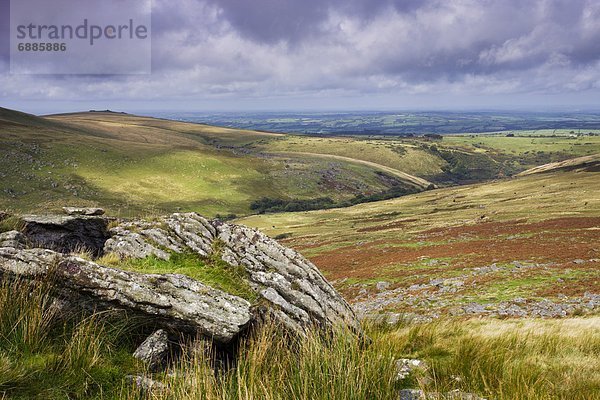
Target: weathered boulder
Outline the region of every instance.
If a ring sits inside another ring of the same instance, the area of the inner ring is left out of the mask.
[[[50,249],[64,253],[68,253],[76,251],[89,251],[96,256],[102,253],[105,242],[110,237],[107,230],[108,220],[102,217],[86,216],[40,216],[30,215],[21,217],[24,224],[22,232],[32,246],[41,248]]]
[[[93,216],[99,216],[104,215],[105,211],[105,210],[101,208],[83,207],[62,207],[63,211],[68,215],[72,215]]]
[[[20,232],[16,231],[7,231],[9,232],[0,233],[0,247],[11,247],[19,249],[23,248],[25,244],[25,238]]]
[[[165,364],[170,351],[168,333],[164,330],[160,329],[151,335],[137,348],[133,354],[134,357],[143,361],[146,363],[151,371],[159,371]]]
[[[162,218],[114,222],[108,231],[108,218],[93,216],[27,216],[22,218],[25,224],[23,233],[30,248],[24,249],[14,246],[0,249],[0,273],[31,279],[53,274],[58,291],[78,307],[108,309],[121,309],[141,315],[159,328],[211,338],[220,343],[227,343],[238,336],[254,321],[268,318],[301,335],[314,326],[329,329],[336,325],[346,326],[360,334],[360,326],[352,309],[327,281],[314,265],[296,252],[283,246],[255,229],[208,220],[195,213],[177,213]],[[255,292],[258,299],[253,303],[183,275],[171,274],[146,274],[123,271],[70,255],[82,249],[87,249],[97,256],[113,253],[123,259],[142,259],[151,256],[168,261],[175,253],[195,253],[200,260],[205,259],[209,263],[217,260],[234,268],[241,284]]]
[[[137,223],[126,222],[112,229],[113,237],[107,241],[103,251],[107,253],[114,252],[122,257],[143,258],[151,254],[161,258],[167,258],[169,254],[161,249],[174,252],[191,251],[205,257],[217,255],[225,262],[235,267],[244,267],[247,273],[247,279],[251,286],[262,298],[262,303],[268,305],[257,310],[294,331],[303,332],[313,325],[330,327],[337,324],[348,326],[359,332],[359,325],[352,309],[312,263],[293,250],[286,248],[257,230],[242,226],[208,220],[195,213],[178,213],[150,222]]]
[[[186,276],[174,274],[146,274],[124,271],[99,265],[90,261],[44,249],[19,250],[11,248],[0,248],[0,274],[29,279],[49,277],[59,294],[75,303],[80,307],[90,309],[122,309],[141,316],[147,321],[169,330],[212,338],[218,342],[227,343],[245,329],[251,321],[250,303],[241,298],[213,288]]]

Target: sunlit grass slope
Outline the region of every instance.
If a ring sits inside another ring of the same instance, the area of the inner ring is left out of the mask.
[[[122,215],[183,210],[200,212],[207,215],[249,213],[251,202],[264,197],[287,199],[306,199],[329,197],[336,201],[349,199],[359,194],[369,194],[384,191],[396,183],[392,178],[382,174],[379,168],[341,160],[332,160],[304,155],[278,155],[258,151],[256,146],[283,139],[282,135],[229,129],[106,112],[96,112],[60,115],[43,118],[2,109],[0,124],[0,207],[18,211],[55,210],[66,204],[97,205],[107,208],[110,213]]]
[[[411,285],[428,283],[434,279],[459,279],[463,285],[455,292],[439,295],[439,311],[444,312],[468,302],[493,303],[520,298],[535,300],[547,299],[559,301],[565,296],[576,297],[600,292],[600,273],[598,267],[600,254],[600,172],[571,171],[537,174],[489,183],[440,189],[387,201],[359,205],[343,209],[255,216],[241,219],[240,223],[259,228],[271,236],[285,238],[284,243],[300,251],[314,261],[345,295],[353,301],[364,300],[377,294],[376,283],[384,280],[391,284],[390,288],[408,289]],[[387,308],[382,306],[381,311],[418,311],[419,307],[399,303]],[[493,265],[493,270],[485,274],[474,274],[475,269]],[[430,312],[437,303],[423,302],[421,311]]]
[[[38,117],[0,108],[0,207],[20,211],[55,210],[66,204],[103,206],[112,214],[126,215],[183,210],[208,214],[249,214],[251,202],[265,197],[287,201],[331,198],[333,202],[349,201],[359,195],[369,196],[388,191],[393,187],[428,188],[432,182],[440,186],[487,180],[514,174],[535,166],[600,151],[600,136],[573,137],[569,134],[552,137],[535,137],[530,134],[507,138],[505,134],[457,135],[438,140],[390,137],[307,137],[224,128],[108,112],[89,112]]]

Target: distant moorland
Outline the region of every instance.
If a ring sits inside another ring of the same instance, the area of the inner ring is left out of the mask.
[[[565,130],[573,130],[577,133],[600,131],[600,115],[596,112],[534,112],[514,111],[448,112],[438,111],[434,112],[307,112],[231,113],[156,113],[152,115],[166,118],[236,128],[279,132],[315,134],[402,135],[435,133],[440,134],[475,133],[528,130],[533,131],[554,133]]]

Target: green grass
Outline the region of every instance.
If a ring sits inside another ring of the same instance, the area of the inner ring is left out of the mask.
[[[153,256],[142,259],[131,258],[123,260],[113,259],[108,255],[106,259],[111,260],[107,264],[121,269],[143,273],[160,274],[181,274],[190,277],[210,286],[241,297],[252,302],[257,301],[257,295],[249,285],[244,267],[234,267],[221,260],[218,251],[206,259],[194,253],[171,253],[169,260],[163,260]],[[104,263],[101,258],[98,263]]]
[[[343,160],[331,160],[300,155],[263,154],[261,149],[279,141],[284,136],[116,114],[88,113],[42,118],[7,112],[8,121],[0,119],[3,136],[0,140],[0,207],[22,212],[55,211],[66,204],[103,207],[114,215],[131,216],[151,212],[196,211],[211,216],[217,214],[249,214],[251,202],[262,197],[308,199],[326,196],[339,200],[349,199],[360,193],[369,194],[387,190],[393,183],[378,176],[379,169]],[[11,116],[25,125],[10,122]]]
[[[406,241],[425,229],[442,228],[476,224],[483,213],[494,221],[505,221],[523,219],[534,221],[571,216],[600,216],[600,200],[597,195],[600,191],[600,180],[597,173],[574,173],[566,172],[531,176],[515,179],[430,191],[395,199],[359,205],[347,208],[296,213],[269,214],[239,218],[239,222],[259,229],[272,236],[285,232],[293,234],[291,242],[296,244],[325,242],[333,249],[339,243],[387,241],[392,243],[398,237]],[[407,220],[398,231],[398,236],[383,228],[391,223]],[[364,231],[370,228],[378,228],[372,231]]]
[[[13,399],[134,399],[273,400],[396,399],[401,387],[419,387],[428,392],[445,392],[456,389],[499,400],[537,399],[592,400],[600,398],[600,379],[596,373],[600,366],[600,321],[598,317],[557,320],[495,320],[439,321],[435,323],[411,325],[366,324],[365,329],[370,341],[366,343],[348,331],[338,328],[333,336],[310,333],[304,338],[289,337],[273,325],[268,324],[242,341],[235,368],[213,372],[210,345],[205,341],[200,341],[166,372],[148,375],[168,386],[163,392],[143,393],[125,383],[126,374],[146,374],[144,366],[136,362],[130,355],[141,338],[137,337],[131,321],[116,319],[116,315],[100,314],[68,317],[52,305],[50,285],[42,283],[32,286],[28,283],[4,279],[0,286],[0,395]],[[400,382],[395,381],[395,361],[399,358],[422,358],[429,367]]]
[[[599,366],[600,337],[596,318],[559,321],[496,321],[492,320],[436,323],[402,326],[368,325],[366,330],[372,342],[366,345],[351,334],[340,330],[333,339],[312,334],[298,342],[281,335],[276,328],[270,327],[254,335],[242,344],[239,363],[236,369],[215,375],[210,373],[205,353],[201,352],[173,367],[167,374],[154,376],[169,386],[166,392],[153,398],[166,399],[296,399],[341,399],[397,399],[399,388],[418,387],[427,392],[444,393],[454,390],[479,394],[487,398],[506,400],[578,399],[592,400],[600,398],[600,380],[595,372]],[[417,371],[403,381],[396,381],[394,363],[397,358],[420,358],[428,364],[426,371]],[[132,399],[140,394],[135,392],[123,396]]]
[[[251,202],[263,197],[286,199],[311,199],[328,196],[337,201],[347,200],[359,194],[369,195],[387,190],[398,180],[407,179],[406,174],[448,185],[466,174],[478,179],[492,179],[504,174],[516,173],[536,165],[600,151],[600,137],[522,137],[508,138],[503,135],[453,135],[434,144],[442,151],[458,151],[466,165],[450,165],[441,155],[430,150],[432,142],[394,137],[334,137],[328,138],[272,134],[110,113],[79,113],[42,118],[2,109],[0,120],[0,207],[21,212],[57,211],[66,204],[103,207],[114,215],[135,216],[152,212],[195,211],[211,216],[218,214],[249,215]],[[384,171],[388,178],[379,176]]]
[[[491,151],[504,154],[524,155],[538,153],[550,155],[560,153],[566,153],[574,157],[598,153],[600,152],[600,136],[570,138],[568,137],[534,137],[526,135],[521,136],[519,132],[515,132],[517,136],[513,137],[507,137],[504,135],[494,135],[484,134],[475,136],[467,135],[452,135],[444,138],[443,144],[447,145],[460,146],[469,150],[478,150],[482,152]]]
[[[270,142],[262,148],[268,151],[277,152],[281,151],[286,152],[309,153],[332,155],[353,158],[371,162],[419,176],[430,176],[441,172],[441,167],[445,164],[443,160],[406,141],[399,139],[377,140],[366,140],[359,138],[320,138],[301,136],[289,136],[284,139]]]
[[[600,379],[595,372],[600,366],[600,332],[598,328],[598,318],[589,319],[558,321],[527,320],[521,321],[498,321],[490,320],[447,323],[443,322],[405,328],[391,334],[395,341],[402,344],[402,349],[408,357],[421,357],[429,362],[430,368],[427,377],[432,380],[421,379],[421,385],[424,389],[444,392],[454,388],[496,399],[600,399]]]
[[[116,398],[122,386],[123,374],[133,372],[141,367],[131,356],[132,347],[129,340],[134,339],[126,334],[131,323],[121,315],[97,314],[89,316],[63,314],[52,303],[50,282],[33,285],[23,281],[15,281],[3,278],[0,284],[0,395],[13,399],[89,399]]]
[[[12,215],[0,220],[0,233],[16,230],[16,231],[20,231],[23,229],[24,225],[21,219],[17,216],[12,216]]]

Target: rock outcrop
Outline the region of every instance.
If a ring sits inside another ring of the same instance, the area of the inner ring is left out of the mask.
[[[76,306],[91,309],[113,309],[124,310],[142,317],[156,327],[178,334],[188,334],[209,338],[218,343],[228,343],[239,336],[256,322],[268,317],[300,335],[314,327],[327,329],[337,325],[344,325],[359,333],[360,326],[351,308],[326,280],[314,265],[296,252],[283,246],[256,230],[245,227],[208,220],[194,213],[172,215],[147,221],[136,220],[111,223],[112,228],[108,230],[108,218],[93,216],[24,216],[23,240],[15,240],[16,233],[8,235],[0,244],[0,274],[27,279],[50,277],[60,296]],[[201,259],[219,259],[231,267],[244,272],[240,278],[256,295],[252,303],[242,298],[186,276],[175,274],[149,274],[126,271],[100,264],[100,260],[90,261],[70,254],[87,248],[96,256],[112,254],[122,259],[141,259],[151,256],[168,261],[176,253],[194,253]],[[28,249],[19,244],[28,243]]]
[[[259,310],[296,332],[301,332],[313,325],[330,326],[338,324],[349,326],[358,331],[360,328],[353,311],[345,301],[326,280],[315,266],[298,253],[285,247],[258,231],[247,227],[208,220],[194,213],[172,215],[152,222],[126,222],[110,230],[113,235],[105,244],[104,252],[115,253],[122,257],[143,258],[152,255],[164,259],[169,258],[169,252],[192,251],[204,257],[216,254],[224,261],[234,267],[243,267],[247,273],[247,279],[251,286],[268,306]]]
[[[24,248],[25,244],[25,238],[20,232],[12,230],[14,231],[7,231],[9,232],[0,233],[0,247],[10,247],[20,249]]]
[[[112,309],[126,310],[136,315],[142,316],[145,321],[174,331],[204,336],[224,343],[228,342],[246,328],[252,319],[250,311],[251,304],[243,299],[213,288],[183,275],[171,274],[143,274],[105,267],[78,257],[65,255],[46,249],[33,249],[19,250],[11,248],[0,248],[0,273],[19,278],[48,278],[62,297],[82,308],[97,310]]]
[[[23,233],[32,247],[51,249],[63,253],[68,253],[83,250],[89,251],[97,256],[102,253],[104,244],[109,237],[107,229],[108,221],[107,219],[95,216],[71,216],[67,215],[45,216],[37,216],[31,215],[22,217],[24,225]]]
[[[161,329],[151,335],[137,348],[133,354],[134,357],[145,362],[150,370],[151,371],[159,371],[164,365],[164,363],[168,356],[170,350],[168,333]]]
[[[63,211],[68,215],[76,215],[93,216],[97,216],[104,215],[105,211],[101,208],[81,207],[63,207]]]

